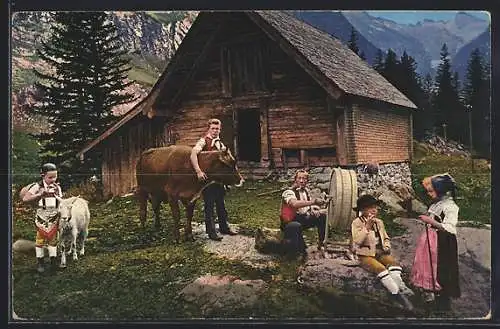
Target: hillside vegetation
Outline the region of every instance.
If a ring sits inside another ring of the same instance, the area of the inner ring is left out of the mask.
[[[457,194],[456,203],[460,208],[459,219],[465,221],[473,221],[487,224],[491,224],[491,172],[488,166],[488,162],[483,159],[474,159],[474,169],[472,169],[470,158],[458,156],[449,156],[432,151],[425,143],[414,142],[414,160],[411,166],[414,190],[425,199],[425,194],[420,183],[424,177],[444,172],[448,172],[455,178],[459,188]]]

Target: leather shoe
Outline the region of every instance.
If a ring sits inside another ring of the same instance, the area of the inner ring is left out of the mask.
[[[216,241],[221,241],[223,238],[215,234],[209,234],[209,239]]]
[[[233,235],[237,235],[237,233],[233,231],[229,230],[225,231],[220,231],[221,234],[230,235],[235,236]]]

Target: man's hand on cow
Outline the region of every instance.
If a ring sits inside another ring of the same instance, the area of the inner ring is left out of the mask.
[[[200,172],[197,172],[197,176],[199,180],[206,180],[208,178],[206,174],[202,171],[198,171]]]

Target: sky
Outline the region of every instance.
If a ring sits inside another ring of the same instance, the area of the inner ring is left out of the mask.
[[[398,23],[409,24],[414,24],[425,19],[440,20],[449,20],[454,18],[459,11],[411,11],[408,10],[404,11],[367,11],[370,15],[383,18],[392,20]],[[490,17],[488,12],[484,11],[462,11],[487,21],[490,21]]]

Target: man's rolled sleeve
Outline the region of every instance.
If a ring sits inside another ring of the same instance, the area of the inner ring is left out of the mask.
[[[35,184],[29,188],[28,191],[29,192],[34,195],[35,194],[37,194],[39,192],[40,188],[39,184]]]
[[[291,200],[295,200],[297,199],[295,193],[291,190],[287,190],[283,192],[282,197],[285,202],[285,203],[290,204]]]
[[[204,138],[200,138],[192,149],[196,151],[196,153],[200,153],[203,149],[205,146],[206,142]]]

